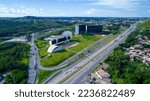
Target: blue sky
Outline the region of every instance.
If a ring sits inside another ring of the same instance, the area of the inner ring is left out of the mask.
[[[0,0],[0,17],[13,17],[32,16],[71,16],[84,17],[82,16],[89,17],[150,17],[150,0]]]

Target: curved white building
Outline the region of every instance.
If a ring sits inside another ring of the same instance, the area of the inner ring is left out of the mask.
[[[68,31],[66,31],[61,34],[63,35],[50,36],[52,37],[48,38],[49,40],[50,48],[49,46],[48,52],[50,52],[50,53],[62,50],[64,48],[61,46],[56,46],[63,43],[69,42],[69,41],[72,37],[72,32]]]
[[[72,32],[68,31],[66,31],[62,33],[62,35],[51,36],[49,39],[50,39],[50,45],[59,44],[67,42],[72,38]]]

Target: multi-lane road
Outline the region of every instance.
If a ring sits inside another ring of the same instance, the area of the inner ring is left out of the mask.
[[[64,70],[61,74],[57,76],[53,79],[48,82],[49,83],[55,84],[60,83],[68,83],[66,84],[70,83],[72,84],[83,83],[82,81],[84,77],[88,76],[93,69],[95,67],[101,62],[105,59],[106,59],[108,55],[112,52],[114,48],[118,46],[119,44],[123,43],[130,33],[132,33],[136,28],[137,24],[132,25],[128,30],[127,30],[114,39],[106,45],[102,47],[98,47],[100,48],[98,49],[89,55],[87,56],[82,60],[76,63],[72,66],[71,67]]]
[[[31,43],[30,46],[31,44],[30,52],[29,65],[29,69],[28,74],[29,72],[28,79],[28,83],[30,84],[34,84],[35,82],[38,70],[36,67],[37,62],[36,59],[37,61],[36,47],[36,46],[34,42],[35,38],[35,33],[32,33]]]

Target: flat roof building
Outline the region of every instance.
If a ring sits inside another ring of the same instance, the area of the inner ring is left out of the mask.
[[[98,33],[102,32],[103,26],[101,25],[85,25],[77,24],[79,25],[75,25],[75,34],[77,34],[90,33],[88,34]]]
[[[86,33],[98,33],[102,32],[102,25],[87,25],[87,29]]]
[[[87,31],[86,26],[87,25],[75,25],[75,33],[77,34],[81,34],[86,33],[86,29]]]

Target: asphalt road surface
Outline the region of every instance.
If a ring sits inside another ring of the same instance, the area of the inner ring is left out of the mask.
[[[28,83],[30,84],[34,84],[35,82],[38,70],[36,67],[36,63],[37,63],[36,59],[37,57],[35,49],[34,38],[35,33],[32,33],[31,44],[30,52],[29,65],[29,69],[28,74],[29,72],[28,79]]]

